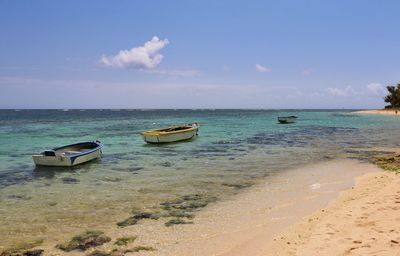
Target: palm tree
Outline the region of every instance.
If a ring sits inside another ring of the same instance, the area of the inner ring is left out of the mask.
[[[385,102],[390,104],[390,105],[386,107],[393,108],[400,108],[400,83],[398,83],[397,86],[387,86],[388,94],[384,99]]]

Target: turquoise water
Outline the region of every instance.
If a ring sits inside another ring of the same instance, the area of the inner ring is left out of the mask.
[[[254,184],[261,178],[301,165],[342,156],[354,157],[361,150],[382,147],[391,148],[400,146],[400,120],[396,117],[364,115],[354,115],[347,111],[302,110],[284,111],[259,110],[43,110],[0,110],[0,235],[6,239],[0,240],[0,249],[21,240],[38,238],[51,239],[62,234],[72,234],[86,228],[106,228],[115,227],[115,223],[122,220],[134,209],[157,210],[162,202],[184,195],[199,193],[221,199],[239,192],[239,188]],[[81,141],[100,139],[104,143],[103,158],[94,162],[73,168],[35,168],[30,156],[45,149]],[[164,145],[146,145],[140,136],[140,132],[170,125],[198,121],[201,125],[199,136],[191,141]],[[287,125],[277,124],[276,119],[278,115],[299,115],[298,123]]]

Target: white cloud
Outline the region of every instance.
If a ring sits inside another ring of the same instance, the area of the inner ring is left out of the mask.
[[[338,96],[343,97],[355,95],[360,93],[357,93],[352,86],[348,86],[342,89],[340,88],[327,88],[328,95],[329,94],[333,96]]]
[[[386,91],[385,87],[379,83],[371,83],[367,85],[366,88],[369,93],[375,96],[384,96]]]
[[[272,71],[271,69],[267,67],[260,64],[256,64],[255,66],[257,71],[263,73],[267,73]]]
[[[117,54],[113,56],[107,56],[103,55],[100,60],[101,64],[108,67],[124,68],[147,69],[153,69],[159,65],[164,57],[158,52],[162,49],[169,43],[168,39],[161,40],[155,35],[150,41],[146,42],[143,46],[135,47],[129,50],[122,50]]]

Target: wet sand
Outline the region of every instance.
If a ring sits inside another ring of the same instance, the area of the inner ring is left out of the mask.
[[[367,110],[355,111],[351,113],[358,114],[368,114],[389,115],[400,116],[400,110],[382,109],[380,110]]]

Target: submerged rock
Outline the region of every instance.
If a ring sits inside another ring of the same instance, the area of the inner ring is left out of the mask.
[[[65,177],[61,179],[64,184],[75,184],[79,183],[79,180],[75,178],[69,177]]]
[[[83,251],[89,248],[98,246],[108,242],[111,241],[111,238],[107,236],[101,231],[86,231],[86,232],[80,235],[75,236],[67,243],[57,245],[56,248],[57,248],[64,251],[69,252],[73,250],[81,250]]]
[[[44,251],[43,249],[36,249],[32,250],[20,251],[7,250],[1,253],[0,256],[41,256]]]
[[[164,167],[171,167],[172,165],[173,164],[167,161],[160,164],[160,165]]]
[[[146,212],[134,212],[134,215],[130,217],[129,217],[123,221],[117,223],[118,226],[120,227],[124,227],[134,225],[140,220],[143,219],[159,219],[160,215],[152,213]]]
[[[247,188],[253,185],[253,183],[251,182],[242,182],[240,183],[222,183],[223,187],[224,186],[230,187],[236,189],[240,189]]]
[[[123,256],[127,254],[127,253],[131,253],[143,251],[155,251],[156,249],[150,246],[136,246],[136,247],[129,249],[117,249],[115,248],[109,252],[102,251],[96,250],[86,255],[89,256]]]
[[[147,251],[155,251],[155,248],[154,248],[150,246],[137,246],[132,249],[129,249],[124,252],[132,252]]]
[[[168,211],[176,209],[183,210],[192,211],[196,209],[205,207],[206,206],[210,203],[216,201],[216,197],[209,196],[200,194],[193,194],[191,195],[186,195],[176,199],[169,201],[161,203],[161,207],[162,206],[164,210],[168,210]]]
[[[111,256],[111,253],[106,252],[98,250],[96,250],[88,254],[86,255],[88,256]]]
[[[121,178],[115,177],[105,177],[101,179],[102,181],[107,182],[118,182],[122,180]]]
[[[117,223],[118,226],[121,227],[125,227],[129,226],[134,225],[138,222],[138,219],[136,219],[132,216],[130,217],[129,217],[126,219],[122,221]]]
[[[36,240],[22,243],[12,248],[7,249],[0,253],[0,256],[41,256],[44,250],[40,249],[31,249],[42,244],[43,243],[43,239],[38,239]]]
[[[133,216],[136,219],[148,219],[153,217],[153,214],[151,213],[145,212],[141,212],[143,213],[138,213]]]
[[[179,218],[188,218],[190,219],[194,218],[194,214],[191,212],[189,212],[181,210],[172,210],[174,211],[169,211],[167,216]]]
[[[26,201],[31,199],[31,197],[27,195],[10,195],[8,196],[7,197],[7,198],[17,200],[24,200]]]
[[[125,246],[129,243],[131,243],[135,241],[137,237],[135,236],[129,236],[125,237],[117,238],[115,243],[113,244],[120,246]]]
[[[131,167],[133,168],[129,168],[129,171],[135,172],[136,171],[142,170],[144,167]]]
[[[26,256],[38,256],[43,255],[41,254],[45,251],[42,249],[37,249],[33,250],[29,250],[24,252],[23,255]]]
[[[390,156],[385,156],[375,157],[372,161],[377,165],[383,169],[386,170],[393,171],[397,173],[399,173],[400,171],[400,155],[388,155]]]
[[[191,221],[186,221],[180,218],[175,218],[177,219],[172,219],[165,223],[165,226],[169,227],[173,225],[186,224],[193,224],[193,222]]]

